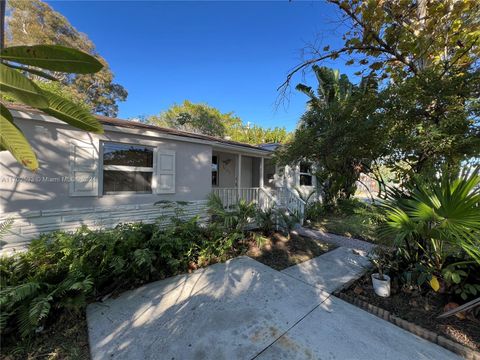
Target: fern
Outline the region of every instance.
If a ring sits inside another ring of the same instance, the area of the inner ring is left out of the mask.
[[[14,219],[12,218],[8,218],[2,222],[0,222],[0,240],[9,232],[14,222]]]
[[[41,286],[41,284],[37,282],[28,282],[3,289],[0,293],[1,300],[0,302],[3,306],[4,302],[16,303],[33,296],[36,295]]]
[[[50,295],[43,295],[38,297],[37,297],[30,303],[29,314],[30,320],[32,325],[38,325],[41,320],[45,319],[48,315],[50,311],[51,307],[50,303],[54,298]]]

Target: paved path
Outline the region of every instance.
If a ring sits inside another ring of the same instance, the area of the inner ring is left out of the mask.
[[[355,280],[362,276],[371,265],[367,257],[365,252],[344,247],[340,247],[325,254],[283,270],[281,272],[310,285],[315,286],[329,293],[331,293],[348,285]]]
[[[152,283],[102,303],[91,304],[87,309],[88,328],[92,359],[182,359],[363,359],[367,360],[393,359],[397,360],[428,359],[436,360],[459,359],[456,355],[436,345],[426,341],[331,295],[322,289],[334,289],[342,281],[333,282],[328,279],[311,281],[303,272],[309,268],[300,264],[283,273],[272,269],[248,257],[239,257],[222,264],[217,264],[190,274],[178,276]],[[314,259],[314,272],[322,268],[321,257],[333,268],[341,253],[354,262],[347,262],[346,268],[359,265],[363,260],[343,248]]]
[[[325,232],[320,230],[301,227],[298,227],[295,232],[303,236],[311,237],[312,238],[335,245],[354,249],[361,250],[367,252],[371,251],[375,245],[371,243],[357,239],[333,234]]]

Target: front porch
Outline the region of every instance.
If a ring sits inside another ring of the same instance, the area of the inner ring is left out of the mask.
[[[215,150],[212,153],[212,192],[221,198],[224,207],[228,208],[235,205],[238,201],[242,200],[255,203],[258,207],[265,210],[274,207],[283,208],[297,215],[302,223],[305,209],[305,202],[301,199],[289,188],[284,186],[280,186],[276,174],[276,167],[272,159],[263,157],[231,153],[223,151]]]

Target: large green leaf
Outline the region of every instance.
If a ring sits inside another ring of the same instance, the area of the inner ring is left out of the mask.
[[[21,102],[27,105],[38,108],[43,107],[48,107],[48,101],[42,94],[40,88],[18,71],[10,68],[3,64],[0,64],[0,91],[9,94]]]
[[[16,65],[9,63],[3,63],[7,66],[11,68],[20,70],[21,71],[25,71],[30,73],[47,79],[53,81],[59,81],[58,79],[51,75],[37,69]]]
[[[41,90],[48,100],[49,106],[41,109],[46,113],[59,119],[71,125],[80,129],[96,133],[103,133],[103,127],[95,117],[86,110],[72,102],[64,98],[46,90]]]
[[[94,57],[88,54],[78,50],[58,45],[35,45],[33,46],[16,46],[3,49],[0,54],[1,58],[6,60],[39,67],[45,69],[55,71],[83,74],[99,72],[103,67],[102,63]]]
[[[30,170],[35,171],[38,167],[38,162],[36,156],[22,132],[13,122],[13,118],[8,110],[4,105],[0,104],[0,146],[10,152],[19,162]]]

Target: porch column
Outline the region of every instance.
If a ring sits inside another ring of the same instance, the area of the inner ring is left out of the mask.
[[[240,154],[238,154],[238,162],[237,167],[238,165],[237,178],[237,184],[238,196],[240,199],[241,193],[241,172],[242,164],[241,166],[242,160],[242,155]]]
[[[259,180],[259,187],[262,188],[264,187],[264,159],[262,156],[260,159],[260,163]]]

